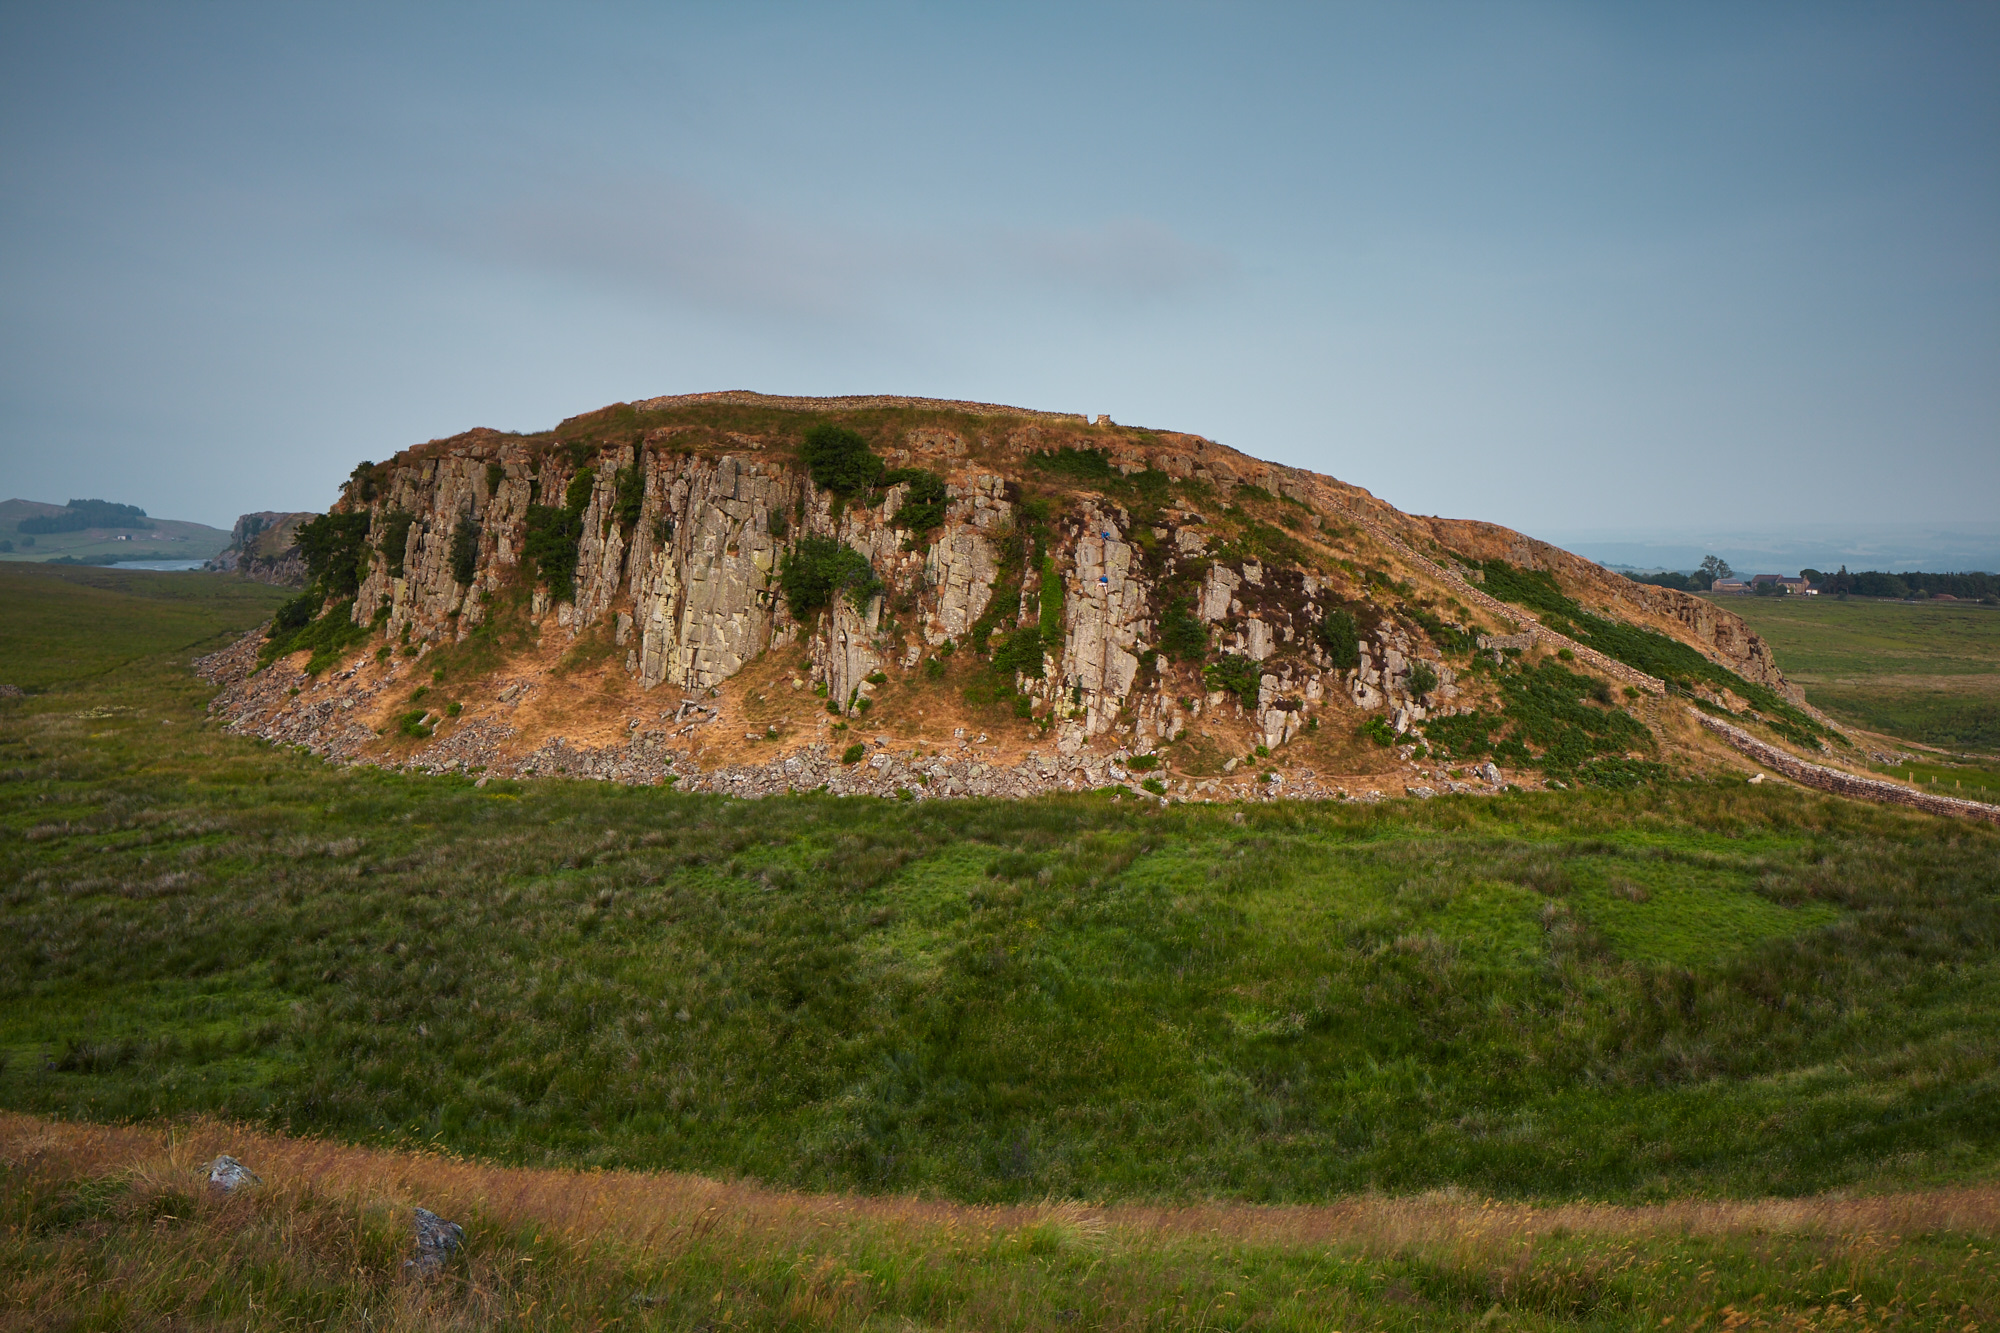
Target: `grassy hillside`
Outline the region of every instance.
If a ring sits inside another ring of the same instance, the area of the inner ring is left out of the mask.
[[[1969,603],[1908,603],[1860,599],[1733,596],[1716,600],[1744,618],[1770,644],[1785,675],[1803,685],[1810,701],[1834,716],[1855,725],[1932,745],[2000,752],[2000,610]]]
[[[33,534],[32,544],[25,543],[17,527],[22,519],[65,512],[63,506],[14,499],[0,502],[0,538],[11,543],[13,550],[0,552],[0,564],[46,562],[62,556],[83,560],[101,557],[209,560],[228,546],[229,532],[194,522],[153,518],[146,527],[96,527],[73,532]]]
[[[488,784],[340,769],[216,732],[182,646],[249,615],[238,586],[212,579],[171,636],[157,631],[160,603],[86,583],[98,599],[50,602],[46,585],[7,580],[0,616],[39,615],[45,637],[97,644],[91,676],[0,707],[0,1105],[92,1118],[214,1112],[376,1143],[434,1143],[507,1161],[685,1169],[819,1188],[914,1191],[967,1200],[1107,1198],[1310,1200],[1345,1191],[1460,1186],[1512,1197],[1650,1198],[1926,1184],[1990,1176],[2000,1136],[2000,833],[1776,788],[1705,784],[1368,806],[1160,807],[1102,796],[1023,803],[842,801],[813,796],[748,803],[586,783]]]

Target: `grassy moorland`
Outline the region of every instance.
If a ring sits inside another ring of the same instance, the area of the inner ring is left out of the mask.
[[[2000,753],[2000,610],[1967,602],[1901,602],[1862,598],[1733,596],[1716,600],[1744,618],[1770,644],[1784,672],[1803,686],[1811,703],[1851,724],[1932,745]]]
[[[272,1189],[230,1204],[198,1198],[178,1157],[85,1147],[34,1120],[8,1121],[5,1267],[14,1309],[80,1302],[100,1327],[163,1311],[252,1324],[244,1300],[306,1323],[380,1309],[411,1325],[1038,1327],[1200,1327],[1461,1326],[1494,1308],[1521,1327],[1633,1327],[1736,1308],[1798,1328],[1892,1308],[1903,1326],[1954,1327],[1994,1315],[1990,1200],[1977,1220],[1863,1223],[1695,1224],[1672,1201],[1986,1186],[2000,1157],[2000,831],[1788,790],[1713,782],[1369,806],[1170,807],[1095,797],[1026,802],[734,801],[576,782],[489,783],[345,770],[220,733],[201,712],[208,691],[186,673],[200,625],[149,638],[158,600],[85,584],[90,635],[40,623],[99,654],[0,714],[0,1106],[60,1120],[156,1122],[203,1114],[380,1149],[438,1149],[520,1167],[663,1169],[778,1186],[932,1198],[936,1205],[817,1202],[689,1181],[619,1185],[630,1193],[724,1190],[740,1203],[592,1229],[560,1211],[634,1177],[509,1175],[467,1165],[442,1195],[471,1222],[478,1253],[449,1290],[396,1285],[394,1191],[286,1168],[319,1149],[241,1129]],[[1296,1234],[1241,1205],[1450,1190],[1413,1234],[1388,1202],[1307,1210]],[[1594,1224],[1478,1203],[1480,1198],[1672,1205]],[[210,637],[251,615],[237,584],[211,580]],[[365,1156],[369,1172],[429,1181],[435,1159]],[[1096,1200],[1091,1208],[980,1211],[1051,1198]],[[1145,1205],[1197,1204],[1156,1227]]]
[[[279,1137],[212,1122],[185,1123],[172,1132],[62,1125],[0,1114],[0,1292],[10,1327],[80,1329],[140,1327],[443,1329],[1043,1330],[1640,1329],[1976,1330],[2000,1314],[2000,1266],[1992,1262],[2000,1199],[1993,1187],[1862,1197],[1638,1206],[1504,1204],[1463,1195],[1368,1196],[1320,1206],[1030,1204],[982,1208],[893,1197],[795,1195],[695,1178],[491,1167],[432,1153],[394,1153]],[[412,1206],[428,1206],[466,1226],[465,1251],[433,1282],[406,1277]],[[202,1188],[204,1163],[223,1150],[242,1155],[266,1183],[226,1199]]]
[[[33,565],[0,563],[0,683],[37,691],[60,685],[70,689],[127,664],[164,655],[168,658],[214,640],[218,632],[241,631],[262,622],[289,596],[287,590],[198,573],[167,573],[99,567]]]

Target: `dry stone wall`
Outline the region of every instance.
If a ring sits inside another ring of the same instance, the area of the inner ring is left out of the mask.
[[[1705,728],[1721,737],[1734,749],[1802,785],[1856,799],[1904,805],[1930,813],[2000,824],[2000,806],[1938,795],[1876,779],[1867,778],[1800,759],[1722,720],[1697,712],[1692,715]]]

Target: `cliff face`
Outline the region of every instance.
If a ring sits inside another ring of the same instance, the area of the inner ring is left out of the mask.
[[[728,393],[618,405],[536,437],[479,431],[417,447],[357,476],[336,511],[365,517],[368,537],[351,620],[381,634],[346,670],[308,680],[296,663],[233,684],[222,705],[242,727],[350,757],[526,771],[548,766],[702,785],[733,764],[839,780],[829,757],[870,732],[881,783],[928,780],[882,760],[891,742],[965,748],[977,730],[998,770],[1071,787],[1176,739],[1220,774],[1257,746],[1274,771],[1314,758],[1306,774],[1379,770],[1387,757],[1350,744],[1356,719],[1377,712],[1394,732],[1477,702],[1431,631],[1515,633],[1528,619],[1465,581],[1444,547],[1478,556],[1497,543],[1597,606],[1612,603],[1760,679],[1783,683],[1762,644],[1726,611],[1632,583],[1500,528],[1417,521],[1333,479],[1263,463],[1198,437],[1021,410],[907,399],[792,400]],[[786,560],[817,538],[862,554],[880,587],[796,617],[780,583]],[[807,428],[830,419],[864,434],[894,483],[840,496],[816,484],[798,449]],[[565,596],[534,550],[559,507],[574,518],[574,576]],[[942,522],[913,532],[904,509],[926,472],[944,481]],[[428,663],[467,709],[411,722]],[[1343,665],[1328,623],[1352,625]],[[339,718],[336,735],[305,718]]]
[[[318,515],[302,512],[262,511],[240,516],[232,528],[229,545],[204,567],[210,571],[240,574],[253,580],[277,586],[303,587],[307,580],[305,561],[296,544],[297,528]]]

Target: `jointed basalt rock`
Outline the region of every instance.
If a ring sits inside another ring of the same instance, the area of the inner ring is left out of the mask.
[[[1414,519],[1334,479],[1261,462],[1193,436],[1089,426],[1075,415],[899,399],[796,400],[729,394],[657,400],[595,414],[540,438],[479,431],[412,449],[356,478],[338,508],[369,513],[368,545],[352,618],[386,631],[380,664],[309,679],[293,661],[254,673],[255,645],[239,646],[204,662],[233,728],[343,758],[361,758],[397,729],[430,742],[398,760],[432,771],[560,773],[750,795],[819,785],[850,792],[1011,795],[1138,781],[1120,762],[1197,727],[1233,746],[1279,751],[1335,711],[1382,713],[1396,734],[1460,707],[1464,684],[1402,600],[1484,614],[1489,645],[1568,649],[1581,665],[1650,693],[1663,683],[1554,633],[1470,583],[1446,551],[1462,541],[1587,584],[1593,607],[1619,600],[1758,679],[1782,679],[1740,620],[1703,602],[1689,609],[1504,529]],[[861,718],[885,673],[913,671],[969,642],[1015,667],[1012,682],[988,682],[1018,714],[1031,713],[1047,740],[1025,760],[924,770],[874,746],[862,766],[834,762],[852,744],[790,733],[768,763],[697,766],[717,699],[746,666],[774,649],[845,727]],[[945,500],[910,531],[898,519],[912,482],[830,494],[796,458],[797,422],[771,430],[769,412],[917,410],[902,426],[865,422],[886,468],[928,471],[943,479]],[[427,733],[440,716],[415,705],[427,650],[467,639],[501,611],[528,616],[547,654],[487,683],[489,707]],[[617,735],[554,734],[536,702],[557,655],[574,643],[596,670],[678,698],[637,707]],[[785,563],[804,537],[835,541],[864,557],[870,578],[796,614],[785,593]],[[573,571],[523,567],[554,513],[575,545]],[[1319,632],[1332,610],[1358,616],[1338,662]],[[1310,777],[1257,788],[1311,791]],[[1168,651],[1171,623],[1183,626],[1183,646]],[[1207,655],[1184,646],[1191,621]]]

